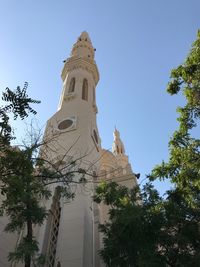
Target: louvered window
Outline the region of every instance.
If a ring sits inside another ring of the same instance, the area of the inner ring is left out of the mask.
[[[53,202],[51,206],[49,218],[47,219],[49,219],[51,223],[50,228],[50,232],[48,246],[47,258],[47,262],[46,266],[49,267],[54,267],[55,259],[56,255],[57,241],[59,229],[61,212],[60,199],[60,194],[59,187],[57,187],[53,198]]]

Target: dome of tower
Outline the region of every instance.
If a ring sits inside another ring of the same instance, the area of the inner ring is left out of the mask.
[[[89,59],[94,59],[94,53],[95,49],[94,49],[90,38],[88,33],[85,31],[81,33],[81,34],[78,38],[76,42],[73,46],[71,53],[71,56],[77,57],[81,57]]]
[[[91,40],[88,33],[85,31],[83,31],[80,36],[79,39],[82,39],[83,41],[87,41],[91,43],[92,46]]]

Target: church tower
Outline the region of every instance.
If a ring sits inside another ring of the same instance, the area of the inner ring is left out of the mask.
[[[98,132],[96,121],[97,107],[95,93],[97,84],[99,80],[99,73],[94,58],[95,52],[89,36],[87,32],[83,32],[73,46],[70,57],[65,61],[61,76],[63,81],[63,87],[57,112],[48,120],[44,137],[45,140],[54,140],[49,143],[48,148],[41,152],[48,156],[49,159],[55,163],[60,163],[64,166],[73,161],[82,169],[96,176],[101,154],[101,143]],[[43,227],[43,231],[40,231],[41,247],[42,252],[48,256],[47,267],[63,266],[76,267],[90,267],[97,266],[95,257],[95,253],[99,248],[95,247],[96,243],[94,229],[94,204],[92,203],[93,187],[94,189],[93,181],[94,177],[86,175],[82,184],[80,175],[76,174],[70,187],[76,197],[69,203],[64,200],[59,198],[56,188],[52,188],[54,195],[51,205],[49,203],[49,208],[51,212],[46,224]]]
[[[122,168],[123,172],[123,174],[132,173],[131,166],[129,162],[128,157],[125,153],[125,150],[124,145],[120,138],[120,134],[118,130],[115,128],[113,135],[114,137],[114,141],[112,147],[112,152],[116,159],[118,166],[120,166]]]
[[[74,158],[86,155],[92,159],[96,159],[98,155],[101,144],[96,123],[96,116],[97,110],[95,94],[96,94],[96,86],[99,80],[99,73],[94,58],[95,50],[93,47],[90,39],[88,33],[83,32],[74,45],[71,52],[71,56],[65,62],[61,75],[63,82],[63,87],[58,108],[58,110],[48,122],[45,136],[58,133],[57,141],[60,145],[59,150],[57,146],[56,155],[65,154],[69,147],[72,147],[71,152],[69,151],[68,155],[71,154]],[[76,150],[78,146],[80,150]]]

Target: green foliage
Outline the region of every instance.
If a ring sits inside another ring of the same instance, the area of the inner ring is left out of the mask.
[[[105,204],[110,206],[109,215],[109,221],[103,225],[100,225],[99,229],[104,235],[103,241],[104,247],[100,253],[104,261],[109,267],[114,266],[118,267],[119,266],[162,266],[162,257],[155,253],[157,244],[156,242],[159,230],[163,224],[163,220],[162,213],[159,212],[160,208],[159,207],[161,199],[155,189],[154,191],[151,185],[147,184],[143,192],[139,192],[139,188],[129,189],[114,182],[108,183],[103,182],[97,189],[94,199],[97,203],[103,202]],[[141,198],[145,199],[143,205],[141,205]]]
[[[18,119],[16,118],[19,117],[22,119],[28,117],[28,114],[31,113],[35,115],[37,113],[31,106],[30,108],[30,104],[38,104],[41,102],[37,100],[34,100],[27,95],[27,92],[28,84],[26,81],[22,90],[18,85],[17,90],[13,91],[8,88],[6,88],[5,92],[3,92],[2,100],[9,103],[9,104],[2,108],[1,110],[2,110],[7,113],[10,112],[12,112],[14,119]]]
[[[74,194],[70,192],[70,185],[76,172],[85,176],[86,170],[76,168],[76,160],[68,164],[62,165],[62,160],[59,164],[55,164],[45,157],[42,157],[41,148],[45,151],[45,147],[52,140],[45,140],[41,141],[34,133],[29,145],[24,145],[22,149],[12,146],[11,142],[15,137],[10,121],[11,115],[15,119],[19,118],[23,120],[31,113],[36,115],[36,111],[29,105],[40,103],[40,101],[34,100],[29,97],[26,92],[27,88],[27,82],[24,87],[21,91],[19,86],[14,92],[7,88],[3,95],[2,99],[6,102],[6,105],[0,108],[0,192],[1,196],[0,215],[6,215],[9,221],[4,230],[11,233],[15,232],[23,232],[21,241],[17,245],[14,252],[10,252],[8,258],[10,262],[23,262],[25,267],[36,266],[44,266],[45,259],[43,255],[38,255],[38,244],[34,236],[33,226],[37,226],[42,224],[47,216],[48,212],[42,203],[50,198],[52,194],[49,185],[56,184],[60,195],[66,198],[73,198]]]
[[[8,88],[7,87],[4,93],[3,91],[2,100],[4,101],[8,103],[8,104],[2,107],[0,107],[0,147],[1,151],[2,151],[5,145],[9,145],[11,140],[14,139],[12,128],[10,125],[9,121],[10,119],[9,114],[12,114],[15,120],[19,117],[22,120],[27,117],[29,113],[36,114],[36,112],[31,106],[30,108],[30,104],[36,104],[40,103],[40,101],[31,99],[27,94],[27,90],[28,84],[26,81],[22,90],[19,86],[18,86],[16,90],[13,91]]]
[[[34,240],[32,231],[32,225],[42,224],[43,221],[47,215],[46,209],[40,205],[40,198],[49,198],[51,194],[49,190],[45,188],[43,183],[35,175],[35,164],[33,158],[34,147],[28,148],[21,150],[10,145],[10,141],[15,138],[14,133],[10,124],[10,115],[14,117],[15,121],[18,117],[23,120],[29,113],[36,114],[36,111],[30,107],[30,104],[41,103],[39,101],[29,98],[26,92],[28,84],[26,82],[22,90],[19,86],[14,92],[7,87],[2,98],[8,104],[0,108],[0,147],[1,151],[0,164],[0,192],[3,197],[0,209],[1,211],[1,215],[6,214],[10,220],[4,231],[11,232],[21,231],[27,223],[27,234],[17,246],[15,251],[10,253],[8,259],[15,262],[24,261],[27,266],[38,251],[38,246],[36,241]]]
[[[199,127],[200,109],[200,31],[198,31],[197,39],[194,43],[188,56],[183,64],[172,70],[171,75],[172,80],[168,84],[167,91],[172,95],[182,92],[186,100],[185,106],[177,108],[179,127],[174,133],[169,142],[169,160],[156,166],[148,177],[150,182],[143,187],[140,191],[125,188],[113,183],[109,184],[103,183],[97,188],[95,199],[97,203],[103,202],[105,204],[110,206],[109,214],[109,221],[103,225],[100,225],[100,230],[104,235],[103,242],[105,247],[99,252],[108,267],[122,267],[135,266],[139,267],[150,266],[183,267],[200,266],[200,229],[199,225],[200,221],[200,139],[192,137],[194,127]],[[158,193],[153,187],[151,182],[157,179],[162,180],[168,179],[172,184],[173,188],[165,193],[165,198],[161,198]]]
[[[177,110],[179,114],[178,120],[179,122],[179,127],[175,132],[169,143],[169,149],[170,153],[169,162],[158,166],[154,169],[149,177],[152,180],[163,178],[169,178],[176,186],[182,190],[185,188],[188,195],[188,199],[193,199],[193,191],[200,189],[200,139],[192,137],[193,129],[197,126],[199,126],[200,112],[200,32],[198,30],[197,39],[193,44],[191,51],[183,64],[177,68],[172,70],[171,75],[172,80],[168,85],[167,91],[172,94],[176,94],[181,90],[186,99],[186,103],[184,107],[179,107]]]
[[[34,240],[30,240],[27,238],[23,238],[23,239],[18,246],[15,251],[16,252],[10,252],[8,257],[9,261],[14,262],[12,261],[19,263],[17,262],[21,262],[21,259],[25,258],[28,255],[30,255],[32,259],[35,255],[35,254],[38,250],[38,245],[36,241]]]
[[[113,182],[108,184],[103,183],[98,187],[94,200],[98,203],[102,202],[110,207],[109,214],[109,221],[99,226],[100,231],[104,234],[103,240],[104,248],[99,252],[107,267],[136,266],[140,267],[153,266],[198,266],[200,246],[200,239],[199,226],[200,216],[199,207],[190,207],[185,199],[185,195],[178,189],[167,192],[168,198],[166,199],[161,198],[158,193],[153,187],[151,183],[146,184],[140,192],[138,188],[128,189]]]

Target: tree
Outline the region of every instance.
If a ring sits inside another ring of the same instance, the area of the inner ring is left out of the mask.
[[[19,117],[22,120],[27,117],[29,113],[36,114],[36,112],[32,107],[31,109],[30,104],[38,104],[41,102],[40,101],[32,99],[27,95],[27,90],[28,84],[26,81],[22,90],[19,86],[13,91],[8,88],[7,87],[4,93],[3,91],[2,100],[9,103],[8,104],[2,107],[0,107],[0,147],[1,151],[8,145],[10,145],[10,141],[16,137],[12,136],[12,134],[13,134],[11,125],[10,124],[10,119],[9,115],[11,114],[13,115],[15,120]]]
[[[1,193],[4,197],[1,207],[1,214],[5,213],[11,219],[5,230],[9,232],[19,231],[23,226],[25,220],[27,223],[27,235],[19,245],[14,253],[10,253],[9,257],[10,261],[14,259],[19,260],[24,258],[25,266],[30,266],[30,260],[33,254],[38,250],[36,241],[32,238],[32,223],[42,223],[42,222],[46,215],[45,209],[39,206],[37,196],[44,197],[49,197],[49,191],[44,189],[43,185],[38,181],[32,179],[31,175],[34,171],[34,167],[31,161],[31,149],[20,150],[11,146],[11,140],[15,139],[13,130],[10,124],[10,115],[13,115],[15,120],[19,117],[23,120],[30,113],[36,114],[36,111],[30,107],[30,104],[35,103],[40,103],[40,101],[34,100],[28,97],[27,92],[27,82],[22,89],[18,86],[16,90],[13,91],[8,88],[3,93],[2,99],[8,103],[8,104],[0,108],[0,146],[1,150],[0,167],[1,172],[0,176],[1,188],[0,186]],[[32,209],[35,212],[32,214]]]
[[[197,39],[194,43],[190,52],[184,63],[171,71],[171,79],[166,90],[172,95],[182,92],[186,99],[186,106],[177,108],[178,114],[179,127],[174,133],[169,142],[169,162],[163,162],[152,170],[151,174],[147,176],[149,182],[140,190],[126,189],[118,185],[112,183],[107,185],[103,184],[97,189],[95,199],[99,203],[101,201],[110,206],[109,217],[109,221],[105,224],[100,226],[100,230],[104,235],[104,248],[99,252],[107,266],[174,266],[200,266],[200,229],[199,225],[200,221],[200,139],[194,137],[194,130],[198,125],[200,114],[200,32],[198,30]],[[160,197],[157,191],[153,188],[152,183],[155,179],[159,179],[163,182],[166,178],[172,182],[173,189],[167,191],[164,198]],[[141,202],[136,200],[139,193]]]
[[[158,239],[160,235],[160,230],[163,224],[163,215],[159,207],[162,203],[162,199],[156,190],[149,184],[146,185],[143,192],[139,192],[139,188],[129,189],[114,182],[109,183],[103,182],[98,186],[94,200],[98,203],[102,202],[105,204],[110,206],[109,215],[109,221],[104,224],[101,224],[99,228],[103,235],[103,249],[99,252],[107,267],[136,266],[140,267],[153,266],[164,266],[164,261],[157,251],[158,249]],[[141,205],[141,198],[143,201],[143,205]]]
[[[167,200],[164,204],[166,215],[166,221],[165,230],[166,239],[164,239],[163,248],[165,245],[165,255],[171,263],[171,266],[199,266],[200,258],[200,230],[199,226],[200,218],[200,139],[194,135],[194,128],[198,126],[200,115],[200,32],[198,30],[197,39],[194,43],[190,52],[184,63],[171,71],[171,79],[166,90],[172,95],[182,92],[186,99],[186,103],[184,107],[179,107],[177,110],[179,114],[178,120],[179,122],[179,128],[177,129],[169,142],[169,149],[170,153],[168,162],[155,167],[149,177],[150,180],[161,179],[159,180],[168,179],[174,184],[174,189],[167,192]]]
[[[42,157],[39,150],[47,145],[52,140],[40,140],[40,138],[34,138],[30,144],[25,146],[21,149],[12,146],[11,142],[15,137],[10,121],[10,115],[14,115],[14,119],[20,118],[23,119],[27,117],[29,113],[36,114],[36,111],[29,106],[31,104],[40,102],[32,99],[27,95],[27,83],[22,90],[20,87],[13,91],[7,88],[3,94],[3,98],[8,104],[0,108],[0,146],[1,150],[0,165],[0,192],[3,197],[2,204],[0,208],[1,213],[6,215],[9,219],[8,223],[5,230],[9,232],[15,232],[20,231],[25,227],[26,233],[16,248],[14,252],[10,252],[8,257],[9,261],[16,262],[23,261],[26,267],[30,267],[32,263],[38,266],[43,263],[43,257],[38,255],[38,244],[34,237],[33,226],[42,224],[47,216],[48,212],[45,207],[41,205],[41,200],[50,198],[52,193],[48,185],[52,184],[56,184],[60,194],[68,198],[73,196],[69,190],[69,185],[72,181],[73,176],[75,172],[85,174],[84,170],[76,168],[76,159],[70,162],[62,168],[47,159]]]

